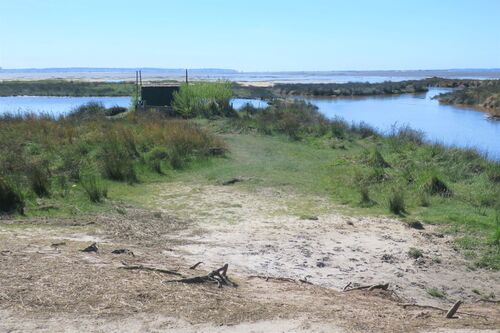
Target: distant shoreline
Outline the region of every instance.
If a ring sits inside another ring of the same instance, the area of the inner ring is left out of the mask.
[[[248,84],[260,85],[264,82],[269,84],[276,83],[333,83],[358,82],[382,82],[388,80],[395,81],[424,79],[430,77],[440,77],[454,79],[500,79],[500,69],[458,69],[436,70],[412,70],[402,71],[398,70],[374,71],[310,71],[270,72],[241,72],[230,69],[188,69],[189,78],[198,81],[219,79]],[[0,81],[26,81],[54,79],[89,82],[135,82],[135,68],[45,68],[43,69],[0,69]],[[144,81],[157,81],[164,80],[185,81],[185,69],[140,68]]]

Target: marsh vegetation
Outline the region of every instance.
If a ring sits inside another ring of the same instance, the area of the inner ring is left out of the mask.
[[[211,179],[220,179],[230,170],[246,176],[265,180],[266,186],[291,186],[294,190],[328,196],[334,202],[353,209],[356,213],[394,215],[400,218],[444,225],[457,239],[456,246],[468,254],[477,267],[500,268],[499,222],[500,198],[500,165],[472,149],[447,148],[427,141],[422,133],[407,127],[394,128],[390,135],[383,135],[365,123],[350,124],[340,119],[327,119],[314,105],[301,101],[275,101],[266,108],[259,109],[247,104],[238,114],[230,107],[231,85],[225,82],[184,85],[175,97],[174,106],[177,117],[168,118],[158,113],[133,112],[123,113],[94,104],[84,106],[62,118],[34,115],[14,116],[4,115],[0,122],[1,155],[0,162],[0,193],[3,212],[23,212],[34,215],[40,203],[51,202],[66,207],[58,213],[65,214],[94,209],[92,204],[119,198],[130,187],[140,187],[141,182],[166,181],[165,175],[198,173],[210,175]],[[238,160],[209,158],[225,152],[227,146],[250,159]],[[220,139],[214,132],[222,133],[225,140]]]

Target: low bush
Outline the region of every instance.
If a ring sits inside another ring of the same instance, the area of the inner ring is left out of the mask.
[[[81,184],[90,201],[95,203],[99,203],[103,201],[107,198],[108,190],[106,186],[94,175],[89,176],[85,177],[81,180]]]
[[[450,197],[454,194],[453,193],[446,183],[436,176],[432,176],[428,182],[424,185],[425,190],[431,195],[439,195],[445,197]]]
[[[412,247],[411,247],[408,252],[408,256],[413,259],[417,259],[421,257],[423,257],[423,252],[419,249]]]
[[[40,197],[46,197],[50,196],[50,188],[51,184],[50,177],[50,173],[47,161],[37,161],[27,166],[27,174],[28,178],[31,188],[36,195]]]
[[[430,296],[438,298],[444,298],[446,297],[446,293],[442,291],[435,288],[429,288],[431,289],[427,289],[427,292]]]
[[[8,181],[1,177],[0,178],[0,212],[6,213],[17,212],[22,214],[24,209],[25,204],[23,198],[19,193]]]
[[[490,180],[495,183],[500,183],[500,163],[492,163],[487,169],[487,173],[489,180]]]
[[[137,182],[141,173],[147,172],[147,168],[140,168],[146,163],[156,172],[162,171],[162,167],[170,163],[176,168],[184,166],[194,160],[213,157],[215,152],[226,151],[224,142],[212,134],[187,120],[169,119],[161,115],[145,113],[136,115],[133,111],[130,116],[117,119],[86,117],[81,119],[63,118],[57,119],[45,116],[23,115],[14,116],[6,114],[0,117],[0,177],[10,180],[14,187],[10,187],[4,182],[2,190],[5,194],[6,202],[4,209],[11,210],[10,206],[21,207],[22,199],[16,199],[16,193],[23,193],[28,206],[34,202],[34,197],[48,196],[57,189],[64,198],[74,195],[72,184],[80,182],[82,174],[99,173],[107,179],[132,183]]]
[[[368,161],[371,166],[379,168],[389,168],[390,166],[390,164],[385,160],[380,152],[376,147],[372,152]]]
[[[389,210],[393,213],[397,215],[403,215],[407,213],[406,208],[406,206],[404,194],[401,189],[393,189],[393,190],[389,199]]]
[[[230,103],[232,96],[232,90],[231,83],[227,81],[221,81],[219,82],[203,82],[184,84],[180,87],[180,90],[174,93],[173,108],[177,115],[186,118],[200,117],[200,116],[209,118],[218,116],[225,117],[236,116],[237,114]]]

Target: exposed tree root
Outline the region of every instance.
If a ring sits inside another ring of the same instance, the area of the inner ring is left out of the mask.
[[[343,292],[347,292],[357,290],[362,290],[366,289],[369,291],[373,291],[371,290],[378,289],[387,290],[389,286],[389,283],[382,284],[370,285],[355,287],[347,289],[351,284],[350,282],[348,285],[347,285],[343,288]]]
[[[152,271],[161,273],[174,275],[178,276],[182,276],[183,275],[175,271],[151,267],[147,267],[142,265],[128,265],[127,263],[123,262],[121,263],[125,266],[119,267],[118,266],[119,269],[132,270],[137,270]]]
[[[228,264],[225,264],[223,267],[219,268],[204,276],[200,276],[189,278],[185,278],[177,280],[173,280],[163,281],[163,283],[174,283],[174,282],[191,284],[208,283],[217,283],[219,288],[221,288],[224,286],[237,287],[237,284],[230,281],[227,275]]]
[[[454,304],[454,305],[450,310],[438,307],[427,305],[423,305],[412,303],[397,303],[398,306],[402,306],[403,308],[410,307],[414,307],[430,309],[445,312],[447,313],[446,317],[448,318],[452,318],[452,316],[456,313],[466,315],[478,317],[486,319],[489,317],[483,315],[466,312],[462,311],[458,312],[458,307],[459,307],[461,303],[459,300],[460,304],[456,307],[457,304],[458,302]],[[450,313],[455,307],[456,305],[455,312],[452,313],[451,317],[448,317],[448,313]]]
[[[256,278],[263,279],[266,281],[272,280],[279,281],[287,282],[298,283],[298,282],[307,284],[312,285],[314,284],[310,282],[305,279],[299,279],[297,280],[292,278],[280,277],[276,277],[257,275],[252,275],[247,278]]]
[[[201,262],[198,262],[192,266],[190,267],[189,268],[189,269],[194,270],[201,264],[204,262],[199,261]]]

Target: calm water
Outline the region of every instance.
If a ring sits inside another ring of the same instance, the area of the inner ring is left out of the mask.
[[[103,103],[105,107],[120,106],[125,107],[129,107],[131,103],[131,98],[127,97],[52,97],[30,96],[14,96],[10,97],[0,97],[0,114],[11,113],[15,114],[32,112],[37,114],[44,113],[55,116],[59,116],[67,113],[81,105],[91,101]],[[236,98],[231,101],[235,109],[239,109],[248,103],[258,108],[266,108],[268,104],[264,101],[257,99],[240,99]]]
[[[26,113],[30,112],[37,113],[46,113],[55,116],[59,116],[69,112],[80,105],[85,104],[91,101],[101,102],[106,107],[118,106],[129,107],[132,99],[128,97],[51,97],[29,96],[13,96],[11,97],[0,97],[0,114],[11,113]]]
[[[264,108],[268,106],[268,103],[265,101],[257,99],[249,99],[235,98],[231,100],[234,109],[240,109],[247,104],[249,104],[257,108]]]
[[[408,125],[413,128],[424,132],[428,140],[439,142],[449,146],[468,147],[474,147],[488,153],[490,158],[500,160],[500,121],[488,120],[486,114],[469,108],[464,108],[447,105],[440,105],[438,101],[430,98],[440,93],[449,91],[449,89],[435,88],[425,94],[405,95],[386,97],[381,97],[329,99],[310,98],[306,100],[318,106],[320,111],[329,118],[340,117],[349,122],[359,123],[364,122],[385,133],[389,132],[394,125],[399,126]]]
[[[320,111],[330,118],[340,117],[349,122],[364,122],[385,133],[389,132],[394,125],[401,126],[408,125],[415,129],[423,130],[428,140],[440,142],[444,144],[462,147],[474,147],[488,153],[491,158],[500,160],[500,121],[488,120],[485,114],[469,108],[462,108],[446,105],[441,105],[430,97],[449,90],[445,89],[432,89],[426,94],[406,95],[382,97],[327,99],[312,98],[306,99],[319,107]],[[0,113],[16,113],[21,112],[48,113],[56,116],[64,114],[81,105],[90,101],[96,101],[101,102],[107,107],[118,105],[128,107],[132,100],[128,97],[0,97]],[[241,108],[245,103],[249,103],[256,107],[266,107],[267,103],[261,100],[233,99],[232,103],[235,108]]]

